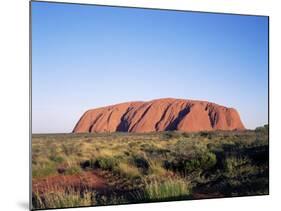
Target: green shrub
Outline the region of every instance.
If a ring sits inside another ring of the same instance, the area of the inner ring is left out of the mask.
[[[209,152],[205,152],[205,153],[200,154],[196,156],[192,159],[190,160],[186,160],[185,163],[185,170],[189,172],[199,169],[200,169],[204,170],[209,169],[215,165],[216,163],[216,155],[213,153]]]
[[[96,160],[94,159],[91,159],[87,160],[80,162],[80,166],[81,168],[86,170],[89,169],[94,169],[95,168],[95,164]]]
[[[269,126],[267,123],[266,125],[259,127],[258,127],[254,130],[257,132],[264,132],[264,133],[268,132]]]
[[[145,157],[140,155],[137,155],[133,156],[134,163],[138,168],[143,169],[141,170],[145,173],[148,171],[149,167],[149,163]]]
[[[229,157],[225,159],[224,164],[225,171],[230,172],[234,170],[236,168],[240,166],[244,165],[248,162],[247,159],[238,157],[232,157],[234,156],[230,157]]]
[[[224,161],[224,175],[230,178],[237,177],[242,177],[245,175],[253,175],[261,173],[261,168],[257,166],[252,164],[250,159],[246,157],[238,157],[230,156],[232,157],[227,157]]]
[[[117,167],[118,163],[118,159],[114,157],[101,157],[97,158],[94,165],[96,166],[94,167],[100,168],[104,170],[113,170]]]
[[[216,155],[214,153],[206,151],[206,152],[195,153],[195,154],[185,157],[176,157],[170,161],[166,161],[164,162],[164,166],[168,169],[185,173],[189,173],[195,171],[201,171],[209,169],[215,165],[217,161],[216,159]]]

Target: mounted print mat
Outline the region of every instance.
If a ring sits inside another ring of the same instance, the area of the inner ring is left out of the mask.
[[[42,209],[125,204],[261,195],[269,195],[269,141],[268,108],[268,37],[269,17],[265,16],[226,14],[95,5],[83,4],[40,2],[32,1],[30,6],[31,14],[31,100],[31,120],[32,130],[30,163],[31,167],[31,202],[33,210]]]

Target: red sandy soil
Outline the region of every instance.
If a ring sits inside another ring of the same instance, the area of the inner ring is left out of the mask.
[[[146,102],[129,102],[103,107],[89,110],[83,114],[73,130],[74,133],[91,132],[114,132],[118,131],[129,132],[143,132],[166,131],[174,130],[188,132],[208,131],[217,130],[244,130],[245,128],[238,113],[234,108],[230,108],[205,101],[186,100],[182,99],[164,98],[166,99],[159,99]]]
[[[59,175],[49,176],[45,178],[35,179],[32,180],[32,188],[33,192],[43,193],[48,191],[55,191],[57,192],[66,190],[71,187],[72,188],[78,190],[85,189],[89,189],[89,190],[93,189],[98,190],[106,189],[107,187],[106,181],[95,173],[93,172],[83,172],[82,174],[74,175]]]

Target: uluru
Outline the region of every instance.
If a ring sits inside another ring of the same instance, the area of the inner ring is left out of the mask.
[[[98,108],[91,109],[85,112],[77,123],[72,133],[101,132],[137,132],[172,131],[193,132],[204,131],[227,130],[245,130],[245,128],[236,109],[227,107],[210,102],[204,101],[168,98],[167,98],[148,101],[127,102]]]

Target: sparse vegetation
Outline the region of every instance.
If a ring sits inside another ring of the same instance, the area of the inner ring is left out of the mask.
[[[114,204],[169,200],[249,195],[268,194],[268,125],[252,131],[224,131],[192,133],[162,132],[141,134],[127,133],[81,134],[65,134],[33,135],[32,146],[32,163],[33,197],[32,203],[34,209],[47,208]],[[67,188],[63,185],[67,183]],[[98,182],[95,178],[99,178]]]

